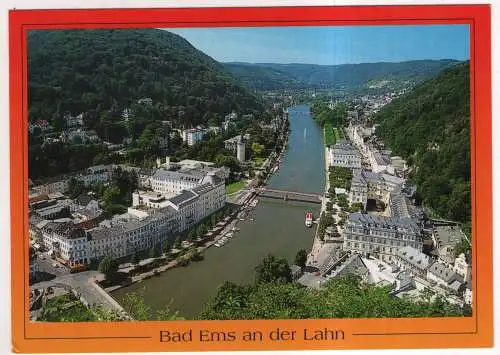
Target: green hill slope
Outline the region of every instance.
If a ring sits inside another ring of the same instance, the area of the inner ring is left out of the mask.
[[[466,62],[445,70],[437,76],[424,82],[409,93],[392,102],[381,110],[375,119],[380,125],[376,132],[395,153],[404,157],[415,167],[411,178],[418,186],[423,203],[431,208],[441,216],[466,223],[470,223],[471,214],[470,173],[470,96],[469,63]]]
[[[261,63],[257,64],[243,63],[225,63],[225,68],[241,79],[248,87],[263,90],[310,88],[356,88],[372,82],[376,82],[381,80],[408,81],[412,83],[418,83],[438,73],[445,68],[458,63],[454,60],[417,60],[395,63],[386,62],[336,65],[288,64]],[[259,75],[254,75],[255,71]]]
[[[262,112],[263,106],[259,98],[248,91],[230,74],[225,71],[222,65],[198,50],[181,37],[163,30],[151,29],[133,30],[79,30],[57,31],[30,31],[28,39],[29,119],[49,119],[57,127],[61,125],[61,117],[66,110],[74,114],[88,111],[91,115],[89,121],[99,121],[105,111],[112,111],[107,119],[119,117],[123,109],[135,103],[142,98],[151,98],[155,106],[152,115],[162,120],[178,120],[187,125],[193,125],[204,122],[211,118],[219,119],[234,109],[242,114]]]

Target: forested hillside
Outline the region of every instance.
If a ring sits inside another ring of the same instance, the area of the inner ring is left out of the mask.
[[[389,104],[380,111],[375,119],[381,125],[377,129],[377,134],[395,154],[405,157],[414,168],[411,178],[417,185],[423,202],[440,216],[470,224],[471,213],[470,174],[470,96],[469,63],[466,62],[445,70],[437,76],[424,82],[412,91]]]
[[[225,63],[224,65],[225,69],[237,77],[251,90],[260,90],[264,91],[269,90],[296,89],[307,88],[308,86],[303,82],[294,77],[275,68],[262,66],[246,63]]]
[[[243,113],[260,113],[264,108],[258,97],[248,91],[226,72],[221,64],[196,49],[181,37],[163,30],[152,29],[124,30],[83,30],[29,31],[28,42],[29,120],[48,119],[57,128],[62,126],[62,116],[67,110],[75,115],[81,112],[88,112],[86,119],[91,127],[101,131],[114,120],[120,118],[123,109],[135,105],[140,98],[152,98],[154,106],[148,116],[159,119],[179,121],[185,125],[198,124],[212,119],[217,120],[233,110]]]
[[[248,87],[263,90],[306,88],[353,88],[361,86],[373,81],[382,80],[408,81],[412,83],[417,83],[435,75],[445,68],[458,63],[456,60],[416,60],[396,63],[390,63],[386,62],[336,65],[290,64],[261,63],[257,64],[243,63],[226,63],[225,67],[243,81]],[[254,76],[255,71],[260,75]]]

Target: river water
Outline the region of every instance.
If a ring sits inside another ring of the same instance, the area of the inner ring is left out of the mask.
[[[319,215],[320,205],[307,203],[261,198],[259,204],[248,216],[246,220],[238,223],[240,231],[222,248],[211,247],[204,254],[204,260],[200,262],[191,262],[188,267],[180,267],[166,272],[161,275],[113,292],[112,295],[119,301],[129,292],[144,289],[145,302],[154,310],[162,309],[171,302],[170,309],[179,311],[179,315],[189,319],[196,318],[200,313],[204,304],[216,294],[217,287],[226,281],[241,283],[252,283],[255,276],[254,267],[268,254],[273,254],[278,257],[286,257],[291,265],[298,250],[305,249],[309,252],[313,243],[314,228],[307,229],[304,225],[304,216],[306,211],[312,211],[315,217]],[[270,178],[268,186],[272,188],[322,194],[325,184],[324,152],[323,136],[320,129],[310,116],[308,106],[298,106],[289,109],[290,132],[288,148],[279,171]]]

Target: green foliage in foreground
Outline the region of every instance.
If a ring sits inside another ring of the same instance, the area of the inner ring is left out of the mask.
[[[170,320],[182,320],[183,318],[177,316],[179,312],[174,312],[170,310],[170,303],[162,310],[157,311],[154,315],[150,307],[144,302],[144,297],[145,287],[139,291],[127,293],[121,302],[122,305],[126,312],[135,320]]]
[[[220,287],[215,297],[205,305],[201,315],[201,319],[219,320],[244,319],[304,319],[327,318],[365,318],[388,317],[429,317],[464,316],[464,311],[457,306],[450,305],[441,298],[430,300],[414,301],[409,299],[392,297],[388,294],[390,287],[381,287],[362,283],[360,279],[354,276],[331,279],[319,290],[308,289],[293,283],[267,283],[243,286],[227,282]]]
[[[42,315],[36,320],[44,322],[77,322],[100,321],[116,321],[120,319],[117,314],[106,309],[100,306],[94,306],[90,308],[85,307],[84,305],[71,294],[65,294],[67,295],[57,296],[47,301],[43,308]]]

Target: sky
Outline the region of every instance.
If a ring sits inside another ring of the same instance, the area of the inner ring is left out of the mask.
[[[195,47],[220,62],[281,63],[336,64],[378,62],[384,61],[393,62],[422,59],[451,59],[464,60],[469,59],[469,29],[467,25],[415,25],[381,26],[294,27],[242,28],[205,28],[167,29],[187,39]]]

